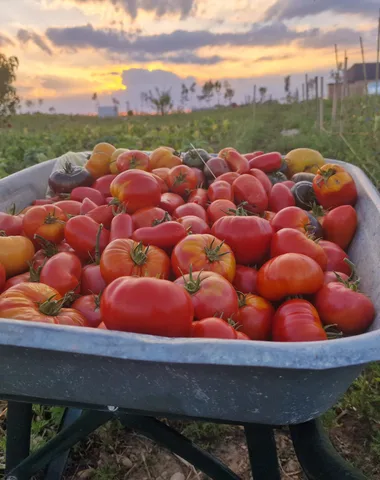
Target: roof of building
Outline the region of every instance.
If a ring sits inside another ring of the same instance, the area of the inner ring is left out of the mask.
[[[364,76],[363,65],[362,63],[355,64],[347,70],[347,79],[349,83],[352,83],[364,80]],[[366,74],[367,80],[376,80],[376,63],[365,63],[366,70]]]

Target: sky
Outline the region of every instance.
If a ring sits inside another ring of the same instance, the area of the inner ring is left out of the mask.
[[[329,82],[329,73],[335,66],[334,44],[338,45],[339,60],[342,61],[346,49],[350,65],[361,61],[359,37],[363,38],[366,61],[375,61],[379,1],[375,0],[236,0],[80,0],[0,0],[0,52],[18,57],[20,62],[16,85],[26,112],[25,101],[43,99],[43,103],[39,110],[46,111],[52,107],[63,113],[95,113],[96,107],[91,95],[96,91],[100,105],[112,105],[112,98],[118,99],[123,111],[128,101],[130,108],[138,111],[147,108],[141,101],[141,93],[158,88],[171,90],[175,105],[179,102],[181,85],[196,82],[198,95],[204,81],[228,80],[235,91],[234,101],[240,103],[253,92],[253,85],[264,86],[274,98],[284,97],[284,76],[291,75],[291,89],[300,88],[305,74],[323,76]],[[195,95],[191,102],[194,107],[198,105]]]

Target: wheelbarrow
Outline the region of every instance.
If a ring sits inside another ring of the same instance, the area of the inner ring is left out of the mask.
[[[6,480],[26,480],[43,470],[47,480],[61,479],[70,448],[103,424],[116,417],[125,427],[132,428],[174,452],[215,480],[239,479],[237,474],[156,418],[172,418],[244,425],[254,480],[278,480],[280,476],[273,431],[277,426],[289,426],[295,451],[307,479],[315,480],[365,479],[363,475],[345,462],[333,448],[322,428],[319,417],[337,402],[366,365],[380,359],[380,314],[368,332],[358,336],[325,342],[289,343],[195,339],[172,339],[120,332],[47,325],[0,319],[0,357],[1,361],[0,398],[8,401],[6,471]],[[362,280],[361,287],[371,298],[380,313],[380,256],[375,235],[380,229],[380,197],[366,175],[356,166],[332,160],[345,166],[355,179],[359,196],[357,207],[359,227],[349,253]],[[32,167],[0,180],[0,210],[5,210],[14,202],[19,210],[45,194],[48,178],[59,158]],[[61,426],[56,436],[35,453],[29,456],[32,404],[66,406]]]

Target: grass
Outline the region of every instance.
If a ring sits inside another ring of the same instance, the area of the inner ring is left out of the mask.
[[[93,117],[70,116],[26,115],[18,116],[11,120],[12,128],[0,130],[0,178],[39,162],[56,157],[68,151],[90,150],[99,141],[108,141],[116,146],[150,150],[160,145],[169,145],[181,150],[189,149],[190,143],[216,153],[223,147],[232,145],[243,152],[258,150],[287,152],[294,148],[307,146],[319,150],[327,158],[337,158],[359,165],[370,177],[376,186],[380,188],[380,103],[372,99],[361,98],[346,100],[341,124],[331,125],[331,103],[325,102],[324,130],[320,132],[316,120],[316,102],[293,105],[265,104],[257,107],[255,119],[251,107],[245,107],[187,114],[175,114],[165,117],[131,117],[120,119],[100,119]],[[324,415],[323,420],[336,444],[351,461],[364,469],[370,476],[373,472],[364,457],[359,445],[362,439],[373,466],[380,463],[380,364],[375,364],[367,368],[335,407]],[[86,461],[86,452],[91,447],[111,455],[111,460],[103,462],[100,467],[96,463],[89,465],[97,469],[92,478],[99,480],[123,478],[123,468],[112,459],[114,442],[121,442],[122,433],[117,425],[112,424],[101,429],[86,442],[74,449],[73,455],[79,461]],[[32,448],[36,449],[52,437],[60,422],[62,409],[35,407],[32,434]],[[180,423],[179,427],[184,434],[194,441],[209,447],[215,440],[229,435],[231,428],[223,425],[191,423]],[[290,137],[280,135],[282,129],[298,129],[300,134]],[[0,436],[0,461],[4,462],[4,436]]]

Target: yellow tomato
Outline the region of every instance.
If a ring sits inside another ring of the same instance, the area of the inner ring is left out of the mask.
[[[35,253],[35,249],[31,240],[23,236],[5,236],[0,238],[0,262],[4,267],[6,272],[7,278],[26,272],[29,267],[28,262],[31,261]]]
[[[293,150],[286,155],[285,160],[287,164],[290,177],[296,173],[305,172],[316,174],[319,168],[325,164],[325,161],[322,155],[317,151],[312,149],[304,148],[300,148]]]

